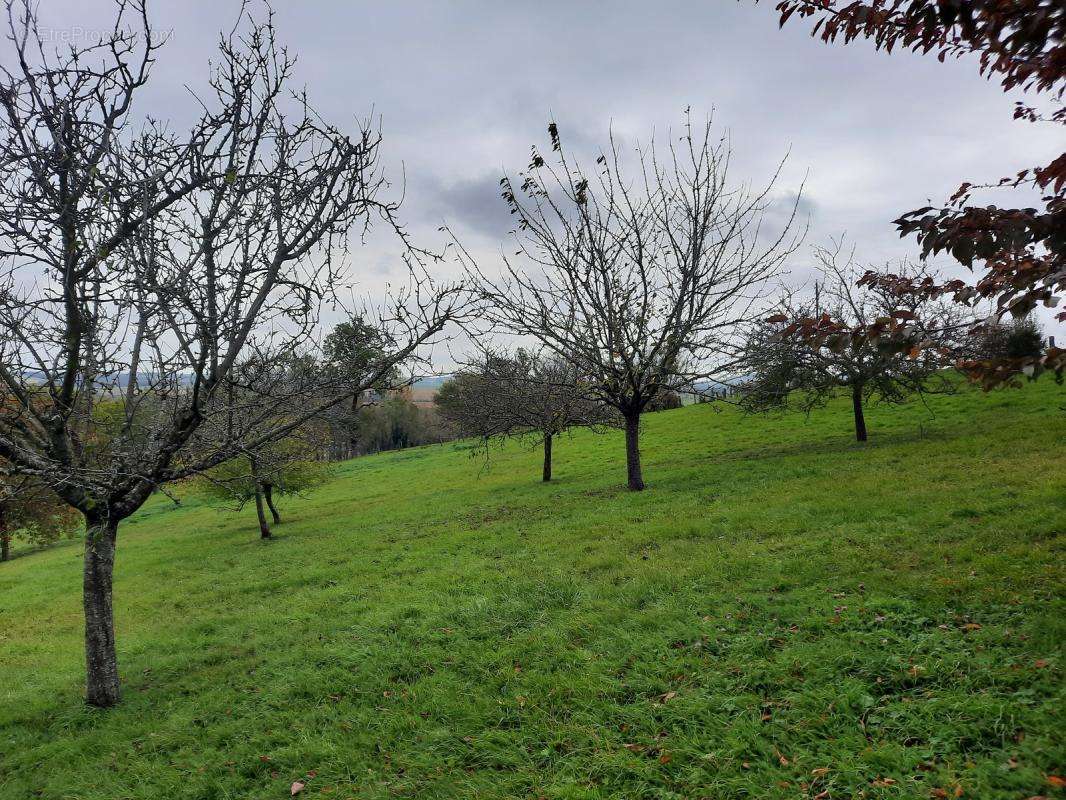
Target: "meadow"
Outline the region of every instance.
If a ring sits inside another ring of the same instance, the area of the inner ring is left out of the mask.
[[[492,452],[487,464],[462,443],[417,448],[342,462],[328,486],[285,505],[273,540],[260,541],[251,508],[237,514],[211,507],[190,487],[178,487],[180,506],[159,495],[121,529],[115,577],[115,614],[124,697],[120,706],[103,712],[82,704],[81,543],[20,554],[0,569],[0,798],[65,800],[265,800],[269,798],[613,798],[1000,798],[1065,797],[1063,536],[1066,526],[1066,389],[1044,379],[1020,390],[960,394],[869,409],[870,443],[853,442],[849,402],[841,400],[810,416],[752,416],[702,405],[648,415],[643,436],[646,492],[626,492],[622,433],[579,432],[556,442],[555,481],[540,483],[540,452],[515,442]]]

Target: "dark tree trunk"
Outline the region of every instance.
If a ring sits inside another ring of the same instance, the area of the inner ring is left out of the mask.
[[[625,414],[626,453],[627,465],[628,489],[639,492],[645,488],[641,469],[639,445],[639,434],[640,412]]]
[[[271,514],[274,524],[280,524],[281,520],[280,515],[273,501],[273,486],[269,483],[265,483],[263,486],[263,492],[265,500]]]
[[[862,385],[857,385],[852,387],[852,397],[856,440],[862,442],[867,441],[867,432],[863,410]]]
[[[545,434],[544,439],[543,482],[550,482],[552,475],[552,444],[553,440],[551,434]]]
[[[87,677],[86,699],[89,704],[101,707],[111,707],[119,702],[120,688],[116,654],[112,602],[112,584],[118,523],[87,517],[83,580],[83,600],[85,620],[85,642]]]
[[[0,534],[0,562],[5,562],[9,560],[10,556],[11,535],[5,532]]]
[[[265,515],[262,486],[257,480],[255,483],[255,505],[262,539],[266,539],[271,538],[271,531]]]
[[[357,394],[352,397],[350,426],[349,433],[349,458],[354,458],[357,454],[359,442],[358,439],[358,432],[357,415],[359,408],[359,395]]]

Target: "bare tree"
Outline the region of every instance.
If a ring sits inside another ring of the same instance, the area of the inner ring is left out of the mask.
[[[87,520],[83,584],[88,703],[109,707],[120,699],[111,592],[118,526],[158,488],[279,440],[328,406],[362,390],[362,384],[323,388],[307,369],[275,382],[276,363],[314,350],[318,308],[339,284],[349,233],[379,219],[404,235],[395,221],[396,204],[379,197],[386,186],[378,161],[380,136],[367,122],[353,138],[320,119],[302,94],[287,91],[294,60],[276,43],[271,19],[258,23],[246,17],[222,40],[200,119],[185,138],[150,120],[138,126],[132,115],[134,95],[146,83],[159,46],[141,0],[119,2],[114,31],[93,46],[61,52],[50,49],[37,26],[30,0],[7,0],[9,35],[17,59],[0,84],[0,264],[0,455],[15,473],[34,476],[51,487]],[[422,273],[423,281],[385,301],[377,320],[393,343],[363,375],[370,386],[439,332],[456,309],[456,287],[434,287]]]
[[[504,351],[487,351],[443,385],[435,400],[438,413],[456,427],[460,435],[477,436],[487,443],[492,437],[534,438],[543,448],[542,481],[551,481],[553,444],[557,437],[576,427],[600,428],[614,423],[617,414],[591,394],[588,382],[567,359],[520,349],[512,354]]]
[[[763,226],[776,176],[761,190],[729,185],[730,146],[725,139],[713,139],[710,122],[695,131],[687,120],[683,135],[663,151],[654,145],[636,150],[636,179],[631,182],[624,175],[622,154],[612,134],[609,150],[598,157],[596,177],[588,176],[564,148],[555,123],[548,127],[553,152],[547,159],[534,147],[529,170],[502,180],[503,196],[517,220],[517,258],[505,255],[503,277],[492,275],[471,259],[468,268],[486,306],[482,316],[494,330],[530,339],[572,364],[579,373],[589,377],[594,395],[620,412],[625,424],[628,485],[633,490],[644,489],[639,447],[640,414],[664,391],[687,389],[701,379],[732,372],[740,350],[737,327],[758,309],[765,285],[798,242],[792,231],[796,208],[793,203],[779,230],[768,232]]]
[[[799,301],[787,293],[776,313],[750,327],[744,363],[749,376],[739,403],[750,411],[795,408],[809,414],[842,389],[851,397],[856,441],[867,441],[864,405],[870,401],[901,404],[915,395],[953,392],[956,384],[946,370],[973,320],[955,304],[912,295],[901,299],[883,288],[856,285],[865,270],[857,269],[853,251],[842,256],[842,241],[829,248],[814,248],[819,273],[810,297]],[[869,329],[876,321],[894,318],[906,323],[921,346],[902,351],[890,341],[871,337],[853,340],[797,335],[795,320],[825,319]],[[926,266],[904,263],[898,269],[906,278],[920,281],[933,276]]]

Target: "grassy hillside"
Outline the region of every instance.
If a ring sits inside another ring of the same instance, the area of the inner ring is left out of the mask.
[[[119,709],[100,713],[81,704],[80,549],[75,543],[0,565],[0,798],[90,799],[288,798],[293,781],[305,782],[301,798],[1017,798],[1066,796],[1054,783],[1066,760],[1063,730],[1064,607],[1062,546],[1066,520],[1066,392],[1049,381],[1012,392],[958,396],[870,411],[871,443],[855,445],[845,402],[810,417],[753,418],[700,406],[649,416],[645,436],[646,493],[626,493],[621,435],[580,434],[556,445],[556,483],[539,484],[539,453],[515,445],[494,453],[488,472],[459,445],[423,448],[346,462],[333,483],[306,500],[292,501],[273,542],[258,541],[252,514],[221,513],[189,495],[178,509],[158,498],[121,530],[114,596],[125,698]]]

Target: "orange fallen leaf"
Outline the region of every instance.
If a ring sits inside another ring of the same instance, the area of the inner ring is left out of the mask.
[[[1045,777],[1049,784],[1058,788],[1066,787],[1066,779],[1057,775],[1049,775]]]

